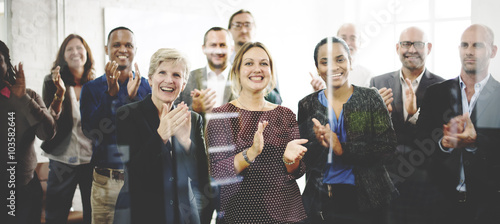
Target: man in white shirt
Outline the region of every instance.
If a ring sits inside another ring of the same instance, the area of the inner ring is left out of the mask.
[[[343,39],[347,43],[352,59],[352,64],[348,79],[351,84],[358,86],[368,87],[370,79],[373,76],[370,70],[363,66],[357,63],[356,56],[359,48],[361,44],[360,39],[360,35],[359,31],[355,25],[351,23],[345,23],[338,29],[337,36]],[[312,78],[311,84],[314,90],[316,91],[326,88],[324,81],[320,77],[316,75],[310,74]]]
[[[231,90],[231,82],[229,78],[230,65],[229,60],[229,54],[231,51],[231,38],[228,30],[220,27],[211,27],[205,34],[202,49],[207,58],[207,66],[191,71],[188,82],[184,90],[175,102],[177,104],[183,101],[194,111],[202,115],[205,127],[207,123],[207,114],[211,113],[212,109],[227,103],[235,98]],[[202,179],[198,182],[190,182],[193,186],[193,192],[196,198],[200,215],[200,224],[210,224],[214,210],[217,208],[219,191],[216,186],[210,186],[209,182]],[[204,175],[208,176],[208,166],[207,170],[201,169],[198,171],[199,175]]]
[[[231,40],[229,36],[229,32],[225,29],[220,27],[211,27],[205,34],[202,49],[207,58],[207,66],[191,71],[190,77],[184,90],[176,101],[177,104],[183,101],[194,111],[204,116],[206,113],[210,113],[214,107],[220,106],[234,99],[235,99],[231,91],[229,77],[230,63],[229,65],[228,56],[231,51]]]

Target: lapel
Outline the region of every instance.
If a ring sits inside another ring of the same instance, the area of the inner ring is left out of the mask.
[[[395,113],[400,114],[400,117],[404,118],[403,113],[403,101],[404,93],[402,93],[402,89],[400,79],[400,70],[397,71],[392,74],[392,80],[389,81],[389,88],[391,88],[392,89],[394,101],[392,102],[393,112],[391,113]]]
[[[153,103],[151,98],[152,96],[150,93],[144,100],[140,102],[140,106],[148,127],[149,133],[151,135],[155,135],[159,126],[160,120],[158,115],[158,111],[156,107]],[[172,157],[170,153],[165,153],[166,156],[164,158],[166,162],[166,164],[172,164]],[[173,136],[171,139],[171,149],[173,154],[174,154],[175,144],[174,145],[175,140]],[[168,152],[167,147],[165,144],[161,143],[162,149],[162,151],[164,151]],[[172,107],[172,109],[176,109],[175,103]]]
[[[205,67],[201,70],[201,74],[197,75],[197,80],[196,78],[197,83],[196,88],[200,90],[208,88],[207,87],[208,74],[207,67]]]
[[[498,93],[494,93],[500,88],[500,83],[491,77],[490,77],[485,86],[481,92],[474,108],[470,117],[475,125],[477,121],[482,115],[489,105],[492,105],[492,101],[498,97]]]
[[[231,101],[233,97],[231,88],[231,84],[230,75],[228,75],[228,76],[225,87],[224,93],[223,100],[222,104],[224,104]]]
[[[152,135],[154,131],[156,131],[159,125],[160,119],[159,121],[158,111],[156,107],[153,103],[151,98],[152,96],[150,93],[144,100],[140,102],[140,106],[148,127]]]
[[[434,79],[431,75],[429,71],[425,68],[425,70],[421,80],[415,93],[415,94],[417,98],[417,107],[418,109],[421,105],[421,103],[423,100],[425,92],[428,86],[434,83],[433,79]]]
[[[448,87],[450,92],[450,97],[451,101],[450,102],[450,106],[453,112],[454,116],[461,115],[463,114],[462,103],[462,98],[460,86],[459,82],[459,78],[458,77],[454,79],[453,79],[451,83],[451,86]],[[446,123],[450,120],[449,119],[445,121],[447,122]],[[445,91],[447,90],[442,90]],[[450,119],[452,118],[451,116]]]

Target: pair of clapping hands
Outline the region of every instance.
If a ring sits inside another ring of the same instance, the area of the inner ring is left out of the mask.
[[[441,141],[441,145],[446,148],[457,148],[474,147],[477,136],[474,126],[470,118],[468,113],[460,115],[453,118],[446,124],[443,125],[443,137]]]

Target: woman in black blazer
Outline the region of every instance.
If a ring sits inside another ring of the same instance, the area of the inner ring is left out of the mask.
[[[199,223],[199,214],[191,185],[203,187],[208,187],[208,168],[203,135],[203,122],[200,115],[189,110],[183,102],[177,105],[172,105],[187,84],[189,73],[187,58],[176,49],[159,49],[151,58],[149,73],[149,83],[152,89],[152,94],[147,96],[144,100],[122,106],[117,112],[117,139],[119,147],[125,158],[125,183],[118,199],[116,210],[129,205],[131,218],[115,217],[115,222],[148,223]],[[130,201],[127,203],[127,189]]]

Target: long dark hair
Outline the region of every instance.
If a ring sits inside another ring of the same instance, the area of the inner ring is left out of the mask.
[[[84,72],[80,81],[82,85],[89,81],[93,80],[95,78],[94,63],[94,59],[92,55],[91,50],[88,45],[86,41],[80,36],[76,34],[71,34],[66,37],[58,51],[57,57],[53,64],[51,71],[60,65],[60,71],[61,77],[65,84],[72,86],[75,86],[76,84],[74,80],[74,76],[71,73],[67,63],[65,60],[64,55],[66,48],[68,44],[72,39],[77,38],[81,41],[87,53],[87,60],[84,66]]]
[[[3,55],[5,63],[6,63],[7,67],[7,77],[2,77],[5,79],[10,81],[13,86],[14,83],[15,77],[15,73],[13,67],[13,66],[11,63],[11,61],[8,47],[7,46],[4,42],[0,40],[0,53]]]

